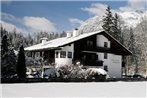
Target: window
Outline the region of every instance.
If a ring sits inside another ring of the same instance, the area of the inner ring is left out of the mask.
[[[42,52],[40,52],[40,58],[42,56]]]
[[[108,48],[106,47],[108,47],[108,43],[106,42],[104,42],[104,47]]]
[[[99,60],[99,55],[96,55],[96,60]]]
[[[66,58],[66,51],[61,51],[60,54],[60,58]]]
[[[87,42],[87,46],[93,46],[93,42],[88,40]]]
[[[68,58],[72,58],[72,52],[68,52]]]
[[[104,59],[107,59],[108,58],[108,54],[106,53],[104,53]]]
[[[96,57],[93,53],[91,56],[91,60],[95,60],[95,56]]]
[[[58,56],[59,52],[56,52],[56,58],[58,58]]]
[[[26,53],[28,57],[32,57],[32,52],[26,52]]]
[[[104,70],[108,72],[108,66],[106,65],[104,65]]]

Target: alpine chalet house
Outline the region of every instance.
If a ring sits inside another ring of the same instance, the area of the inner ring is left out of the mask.
[[[122,56],[132,55],[131,54],[131,52],[125,48],[125,47],[109,34],[102,30],[94,32],[85,33],[83,34],[79,34],[77,29],[75,29],[72,33],[68,32],[66,37],[54,39],[49,41],[48,42],[46,38],[43,38],[41,43],[25,48],[25,51],[31,52],[32,55],[30,56],[34,57],[35,55],[35,53],[39,53],[44,59],[44,60],[48,60],[51,63],[55,63],[56,66],[66,65],[68,64],[69,65],[78,60],[79,61],[83,64],[84,67],[91,67],[102,68],[107,71],[110,77],[112,77],[121,78],[122,68]]]

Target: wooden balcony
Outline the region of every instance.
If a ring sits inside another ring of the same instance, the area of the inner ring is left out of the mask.
[[[102,52],[111,53],[111,49],[110,48],[102,47],[86,47],[82,50],[85,51],[89,51],[98,52]]]
[[[103,66],[103,61],[101,60],[95,60],[97,61],[90,60],[86,60],[84,61],[83,62],[84,66]]]

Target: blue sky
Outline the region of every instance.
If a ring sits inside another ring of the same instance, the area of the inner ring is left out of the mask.
[[[1,13],[2,24],[5,24],[8,29],[12,29],[12,27],[18,28],[18,31],[25,32],[32,32],[45,31],[52,32],[50,31],[60,32],[64,31],[71,30],[76,27],[80,26],[83,22],[85,20],[96,15],[98,15],[102,16],[104,14],[100,14],[105,12],[105,7],[108,5],[110,5],[114,11],[124,9],[131,6],[131,2],[130,0],[128,1],[82,1],[20,1],[16,1],[2,2],[2,6]]]

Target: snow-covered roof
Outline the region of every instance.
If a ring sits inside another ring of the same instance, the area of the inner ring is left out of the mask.
[[[130,51],[124,47],[121,43],[116,40],[116,39],[106,32],[102,30],[101,30],[94,32],[84,33],[74,37],[72,36],[73,37],[68,37],[58,38],[53,40],[47,41],[48,42],[38,44],[28,47],[25,48],[25,51],[33,51],[48,50],[55,49],[59,49],[64,46],[75,42],[76,41],[80,40],[87,37],[98,34],[102,34],[106,37],[111,41],[111,49],[108,50],[102,49],[97,50],[96,52],[101,52],[114,53],[120,55],[132,55],[131,51]]]
[[[25,51],[34,51],[46,49],[52,49],[63,46],[64,45],[71,43],[76,41],[90,36],[96,34],[100,33],[104,30],[98,30],[100,31],[86,33],[78,35],[79,36],[73,37],[68,37],[58,38],[53,40],[47,41],[47,42],[43,44],[41,43],[28,47],[25,48]]]

